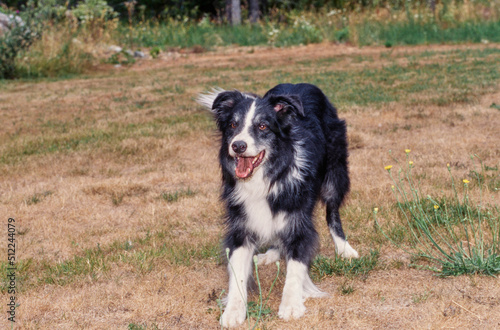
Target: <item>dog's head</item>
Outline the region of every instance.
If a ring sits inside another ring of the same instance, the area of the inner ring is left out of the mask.
[[[234,171],[236,179],[248,179],[274,154],[275,158],[280,151],[280,147],[289,137],[289,133],[295,119],[299,116],[304,116],[304,111],[300,99],[293,95],[267,95],[261,98],[253,94],[248,94],[237,91],[214,91],[211,109],[214,114],[218,129],[222,133],[221,164]],[[199,102],[207,107],[211,100],[206,94],[203,101]]]

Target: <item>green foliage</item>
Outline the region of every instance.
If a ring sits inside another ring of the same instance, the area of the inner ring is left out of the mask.
[[[386,167],[394,184],[394,192],[400,212],[401,224],[391,225],[381,228],[376,216],[378,212],[374,212],[376,222],[384,235],[395,245],[409,252],[417,259],[424,259],[438,267],[426,267],[437,272],[442,276],[448,276],[466,274],[479,274],[494,275],[500,273],[500,228],[499,217],[500,211],[498,206],[487,208],[480,203],[476,205],[470,201],[469,193],[472,183],[466,179],[462,179],[463,196],[459,197],[456,185],[449,166],[448,170],[451,178],[452,198],[441,198],[423,197],[412,175],[413,164],[411,164],[405,169],[400,169],[396,178],[393,177],[390,167]],[[476,171],[471,172],[476,182],[476,188],[481,191],[486,185],[484,171],[486,167],[481,164],[482,174]],[[388,231],[392,231],[395,226],[403,226],[407,240],[403,243],[392,238]],[[423,267],[415,263],[415,267]]]
[[[30,10],[23,13],[20,17],[23,21],[13,20],[11,29],[2,36],[0,36],[0,79],[4,78],[11,79],[16,77],[16,59],[18,54],[30,47],[35,40],[39,38],[39,25],[35,23],[33,15],[35,13]]]
[[[85,1],[78,2],[78,4],[71,12],[78,20],[84,24],[87,22],[91,22],[97,20],[109,20],[117,17],[118,14],[114,12],[113,8],[104,0],[83,0]]]
[[[208,21],[202,21],[198,23],[190,21],[167,20],[163,22],[153,22],[141,23],[131,26],[127,24],[120,24],[115,32],[117,43],[127,45],[130,47],[176,47],[187,48],[198,46],[208,49],[219,46],[236,44],[246,46],[265,44],[268,42],[265,29],[259,25],[242,25],[233,27],[225,25],[214,24]]]
[[[342,28],[342,29],[335,31],[334,37],[334,41],[342,42],[346,42],[349,41],[349,28],[347,27]]]
[[[150,52],[150,56],[154,59],[156,59],[159,55],[161,51],[160,47],[156,46],[155,46],[151,48]]]
[[[67,4],[67,0],[36,0],[37,20],[40,22],[46,22],[50,21],[55,22],[62,22],[65,18],[66,11],[68,10],[66,6]]]
[[[134,63],[135,63],[135,59],[133,55],[128,52],[124,50],[120,51],[120,52],[113,54],[107,59],[107,63],[113,64],[116,65],[130,65]]]
[[[70,35],[67,35],[60,43],[56,50],[55,54],[48,55],[44,48],[36,47],[32,47],[29,51],[24,53],[25,60],[18,59],[16,62],[17,70],[17,76],[25,78],[58,77],[67,77],[73,75],[82,73],[85,69],[89,68],[94,60],[94,57],[89,53],[78,48],[78,41]]]
[[[483,41],[488,42],[500,42],[500,21],[481,21],[457,22],[451,27],[435,22],[418,23],[404,22],[374,22],[366,21],[356,27],[358,31],[358,41],[361,46],[365,45],[384,44],[388,47],[395,45],[406,45],[429,44],[469,42],[479,43]]]
[[[319,42],[323,41],[323,36],[321,32],[318,27],[307,18],[303,15],[299,15],[293,18],[293,23],[291,26],[283,28],[281,30],[277,36],[275,36],[274,44],[277,46],[285,46],[301,44],[319,43]]]

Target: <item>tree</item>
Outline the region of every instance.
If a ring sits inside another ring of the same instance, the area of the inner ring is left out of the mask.
[[[226,0],[226,12],[227,18],[231,25],[237,25],[241,24],[241,5],[240,0]]]
[[[250,23],[255,23],[258,21],[259,17],[259,0],[248,0],[249,6],[249,15]]]

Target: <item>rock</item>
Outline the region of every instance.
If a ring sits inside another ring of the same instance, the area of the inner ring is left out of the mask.
[[[139,58],[144,58],[145,56],[145,54],[141,51],[135,51],[133,55],[134,57]]]
[[[115,52],[113,53],[118,53],[122,51],[122,48],[118,46],[114,45],[112,45],[108,47],[108,51]]]

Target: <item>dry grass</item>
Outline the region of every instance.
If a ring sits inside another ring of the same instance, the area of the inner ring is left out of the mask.
[[[500,327],[500,291],[497,279],[476,276],[441,279],[429,272],[409,268],[410,257],[388,245],[374,228],[371,210],[379,206],[381,216],[391,220],[394,202],[384,166],[392,162],[387,150],[403,159],[405,148],[409,148],[424,190],[437,195],[448,187],[447,162],[459,178],[466,178],[473,165],[468,155],[477,153],[487,166],[500,166],[498,110],[489,106],[500,103],[498,45],[402,47],[389,52],[383,48],[356,48],[323,44],[285,49],[239,48],[142,62],[129,69],[120,69],[71,80],[12,83],[1,85],[0,106],[0,213],[5,217],[15,217],[18,225],[18,261],[31,262],[20,276],[18,324],[21,328],[125,328],[131,324],[152,328],[216,328],[219,311],[215,300],[227,286],[226,271],[217,250],[222,231],[216,134],[210,116],[193,101],[196,94],[213,86],[263,93],[278,82],[307,80],[318,84],[338,104],[340,116],[347,119],[351,149],[352,192],[342,211],[351,243],[363,254],[374,248],[381,250],[381,261],[376,270],[362,277],[326,277],[317,285],[331,294],[328,299],[308,299],[306,316],[289,324],[273,316],[262,325],[268,328],[472,328],[491,329]],[[323,255],[332,256],[334,249],[324,222],[324,208],[316,211]],[[368,99],[359,99],[344,86],[375,85],[376,90],[391,97],[385,101],[367,94]],[[282,273],[269,301],[274,313],[278,309],[284,278]],[[265,293],[275,276],[275,265],[259,270]],[[498,205],[498,191],[485,191],[485,201]],[[450,65],[441,78],[433,69],[437,65]],[[353,293],[341,294],[344,286],[352,286]],[[466,99],[457,98],[461,91],[468,94]],[[6,244],[1,244],[2,255],[6,255]],[[347,79],[334,82],[335,75]],[[6,318],[1,317],[0,325],[6,325]],[[412,82],[421,87],[416,93]]]

